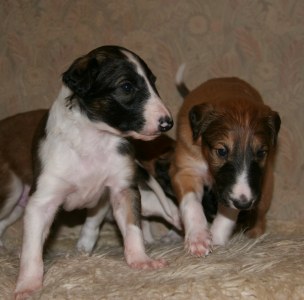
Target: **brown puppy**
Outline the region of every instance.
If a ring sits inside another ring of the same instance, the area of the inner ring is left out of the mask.
[[[10,117],[0,121],[0,246],[3,246],[2,236],[7,227],[8,227],[21,217],[26,204],[31,183],[33,179],[31,163],[31,147],[35,129],[45,113],[46,113],[46,110],[38,110],[30,113],[25,113]]]
[[[270,205],[273,186],[273,161],[278,132],[280,127],[280,116],[264,104],[260,95],[254,88],[244,81],[237,78],[221,78],[209,80],[190,92],[182,82],[180,71],[178,81],[178,89],[186,97],[178,115],[177,126],[177,145],[170,171],[173,188],[179,203],[181,215],[185,230],[185,247],[192,254],[196,256],[205,256],[212,250],[212,244],[225,244],[233,231],[240,210],[252,210],[255,215],[255,219],[248,234],[253,237],[260,235],[265,231],[265,217]],[[207,225],[207,221],[201,205],[201,200],[206,186],[212,189],[218,201],[218,212],[212,225],[210,234]]]

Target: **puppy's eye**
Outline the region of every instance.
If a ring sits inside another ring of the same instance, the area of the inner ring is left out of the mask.
[[[228,149],[225,147],[220,148],[216,149],[216,153],[218,156],[218,157],[222,158],[226,158],[228,155]]]
[[[266,157],[267,153],[267,150],[265,149],[261,149],[256,152],[256,156],[258,159],[262,159]]]
[[[127,82],[123,82],[120,86],[123,90],[125,93],[130,94],[132,91],[133,93],[134,88],[132,84],[133,83]]]

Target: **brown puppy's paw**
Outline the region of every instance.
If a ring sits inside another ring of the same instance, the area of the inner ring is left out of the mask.
[[[248,238],[256,238],[262,235],[265,231],[265,227],[256,226],[246,231],[245,233]]]

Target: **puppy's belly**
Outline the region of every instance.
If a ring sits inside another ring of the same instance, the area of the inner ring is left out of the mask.
[[[93,192],[94,191],[88,191],[85,195],[83,192],[77,191],[73,193],[68,195],[64,202],[63,207],[66,211],[71,211],[75,209],[90,208],[92,208],[96,206],[101,197],[104,190],[103,188],[99,188],[97,191]]]

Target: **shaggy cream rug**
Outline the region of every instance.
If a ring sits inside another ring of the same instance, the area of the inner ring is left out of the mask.
[[[105,224],[101,232],[98,244],[94,252],[91,256],[80,254],[73,250],[79,231],[79,226],[73,227],[62,227],[53,242],[48,245],[45,255],[46,272],[43,289],[34,295],[32,299],[174,299],[304,299],[304,226],[299,224],[283,223],[273,221],[269,223],[267,234],[256,240],[249,240],[242,234],[236,234],[226,247],[217,247],[212,254],[205,258],[194,258],[185,254],[182,243],[166,244],[157,243],[146,248],[151,257],[164,257],[169,263],[169,267],[154,271],[138,271],[130,269],[126,264],[123,257],[123,250],[119,236],[114,226],[110,224]],[[20,243],[20,223],[7,231],[6,238],[6,243],[8,251],[0,255],[0,299],[11,299],[15,283],[18,267],[18,254]]]

